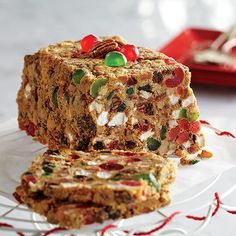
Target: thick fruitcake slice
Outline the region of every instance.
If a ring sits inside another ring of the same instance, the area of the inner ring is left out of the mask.
[[[89,35],[78,41],[67,41],[41,49],[35,54],[25,56],[21,87],[18,93],[17,99],[19,110],[18,120],[20,128],[26,131],[29,135],[34,136],[40,141],[47,144],[53,149],[61,147],[67,147],[78,150],[91,150],[114,149],[138,151],[150,151],[161,155],[174,153],[191,154],[198,152],[204,144],[204,140],[199,119],[199,111],[196,100],[190,85],[190,73],[188,68],[163,54],[149,49],[128,44],[120,37],[97,37],[93,35]]]
[[[91,203],[70,203],[63,201],[59,201],[53,198],[40,195],[28,196],[23,186],[18,186],[16,192],[20,200],[26,204],[32,209],[36,212],[47,217],[47,219],[50,223],[59,224],[68,228],[79,228],[84,225],[91,224],[96,222],[101,223],[106,220],[112,219],[113,220],[121,218],[126,218],[141,214],[147,213],[155,210],[166,205],[170,202],[170,195],[169,186],[165,184],[160,192],[160,196],[154,195],[145,199],[133,202],[128,202],[125,204],[120,204],[115,207],[108,206],[104,206]]]
[[[91,202],[99,205],[116,207],[121,204],[134,203],[137,201],[144,201],[150,197],[154,197],[159,201],[163,186],[167,186],[174,182],[176,166],[174,162],[163,158],[152,153],[136,152],[119,151],[103,152],[105,151],[87,153],[66,149],[58,151],[48,151],[34,160],[31,167],[22,176],[21,186],[28,197],[41,196],[52,198],[58,201],[74,203],[84,203]]]

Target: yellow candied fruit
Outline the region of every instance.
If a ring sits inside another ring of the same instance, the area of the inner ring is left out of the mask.
[[[203,151],[199,154],[198,155],[199,158],[210,158],[214,155],[212,153],[206,150],[201,150]]]

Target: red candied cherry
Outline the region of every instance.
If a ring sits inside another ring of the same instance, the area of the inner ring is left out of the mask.
[[[124,168],[124,166],[120,164],[116,163],[112,163],[108,162],[106,163],[100,164],[99,167],[104,170],[110,171],[115,170],[120,170]]]
[[[191,122],[189,125],[189,131],[194,134],[196,134],[200,131],[201,127],[200,122],[198,121],[193,121],[195,122]]]
[[[89,52],[92,47],[99,41],[100,41],[102,40],[98,37],[92,34],[90,34],[81,39],[81,44],[82,52],[86,53]]]
[[[189,122],[185,119],[178,119],[177,123],[178,121],[178,126],[179,128],[184,130],[188,130],[189,126]]]
[[[19,124],[19,127],[21,130],[25,130],[26,129],[25,124],[26,123],[22,120],[20,120],[18,126]]]
[[[141,161],[141,159],[137,157],[128,157],[127,159],[127,163],[130,163],[137,162]]]
[[[120,183],[124,185],[131,186],[135,186],[133,187],[137,186],[140,186],[141,184],[142,183],[138,180],[122,180]]]
[[[181,67],[179,67],[175,69],[175,74],[173,78],[168,78],[165,82],[166,86],[170,88],[172,88],[176,87],[180,84],[181,84],[183,80],[185,75],[184,72],[183,68]]]
[[[178,126],[173,128],[169,131],[169,139],[172,141],[176,139],[180,131],[180,129]]]
[[[15,192],[12,194],[15,199],[16,200],[20,203],[22,204],[23,202],[20,196],[17,192]]]
[[[72,153],[69,157],[73,160],[76,160],[80,158],[81,157],[76,154]]]
[[[190,153],[191,154],[196,152],[195,148],[193,147],[195,146],[189,146],[191,147],[187,148],[188,153]]]
[[[111,150],[119,148],[118,147],[119,141],[118,140],[114,140],[110,142],[107,146],[108,149]]]
[[[124,54],[128,61],[133,61],[138,59],[139,55],[139,51],[137,47],[133,45],[129,44],[125,44],[127,45],[123,45],[120,49],[119,51],[123,54]]]
[[[31,122],[30,122],[27,128],[27,132],[30,136],[34,137],[36,132],[36,126]]]
[[[23,184],[29,185],[27,184],[31,183],[35,184],[37,182],[36,178],[32,175],[28,175],[24,176],[23,180]]]
[[[188,140],[189,138],[189,133],[186,131],[184,131],[180,133],[176,141],[177,144],[182,144]]]
[[[187,89],[180,86],[179,85],[176,89],[177,94],[181,97],[185,98],[187,96],[188,90]]]
[[[165,60],[164,58],[164,62],[168,65],[171,65],[176,63],[176,61],[174,59],[170,58],[166,58]]]

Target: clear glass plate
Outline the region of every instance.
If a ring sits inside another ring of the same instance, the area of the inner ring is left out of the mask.
[[[81,230],[77,231],[81,235],[95,235],[101,228],[110,223],[116,224],[120,227],[128,229],[147,229],[160,222],[174,211],[180,211],[188,214],[196,211],[200,214],[205,214],[207,206],[211,205],[215,192],[219,192],[226,196],[234,190],[236,179],[235,173],[236,169],[235,147],[236,141],[228,137],[219,137],[211,130],[204,129],[207,142],[206,149],[210,151],[214,154],[212,159],[204,160],[197,164],[192,166],[180,167],[177,174],[177,178],[172,187],[172,203],[168,206],[158,211],[124,220],[114,221],[108,221],[101,224],[95,224],[83,227]],[[25,207],[17,204],[12,196],[16,186],[19,184],[20,176],[28,167],[37,155],[44,152],[46,148],[18,129],[16,120],[11,120],[0,125],[0,217],[0,222],[6,222],[13,225],[22,232],[29,231],[28,235],[33,235],[37,232],[44,231],[56,227],[46,222],[44,218],[34,213]],[[181,227],[186,230],[193,230],[194,226],[192,222],[187,224],[180,220],[173,223],[177,227]],[[117,233],[114,235],[122,235],[122,233]]]

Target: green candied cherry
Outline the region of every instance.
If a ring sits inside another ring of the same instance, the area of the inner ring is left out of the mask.
[[[183,108],[184,109],[181,109],[179,114],[179,118],[187,118],[187,109]]]
[[[149,185],[150,185],[156,188],[157,191],[161,190],[160,189],[160,185],[156,179],[157,178],[153,175],[155,174],[149,173],[144,173],[140,174],[136,174],[132,176],[132,179],[137,180],[144,179],[142,180],[147,180]]]
[[[126,90],[126,94],[131,95],[135,94],[134,93],[134,88],[131,87]]]
[[[144,85],[139,87],[138,90],[142,90],[148,92],[152,92],[152,88],[150,84],[146,84]]]
[[[147,140],[147,146],[150,151],[154,151],[158,149],[160,147],[161,143],[161,142],[156,139],[155,139],[151,137],[150,136]]]
[[[123,102],[121,102],[120,105],[119,105],[117,110],[119,111],[117,112],[121,112],[125,111],[126,107],[126,104]]]
[[[114,90],[110,92],[107,97],[107,100],[111,100],[114,94]]]
[[[190,163],[192,165],[194,165],[198,163],[199,161],[200,163],[200,160],[194,159],[195,160],[191,160]]]
[[[163,140],[167,137],[166,136],[167,128],[164,126],[162,126],[160,133],[160,139]]]
[[[200,115],[198,112],[194,112],[190,114],[189,113],[188,120],[189,122],[190,120],[190,122],[198,120],[198,119]]]
[[[44,172],[43,176],[44,175],[49,175],[53,173],[55,166],[53,163],[49,163],[48,165],[43,166],[43,168],[42,168]]]
[[[81,80],[84,76],[86,74],[85,70],[81,69],[79,69],[75,71],[72,76],[72,80],[75,85],[78,85],[79,84]]]
[[[52,102],[55,107],[58,107],[57,93],[59,88],[57,87],[55,87],[52,91],[52,95],[51,96]]]
[[[106,84],[107,83],[107,79],[105,78],[99,78],[93,82],[90,87],[90,95],[95,98],[98,96],[100,88]]]
[[[125,56],[121,53],[117,51],[114,51],[107,53],[105,57],[105,61],[104,62],[106,66],[113,67],[118,67],[125,66],[127,64],[127,60]]]

